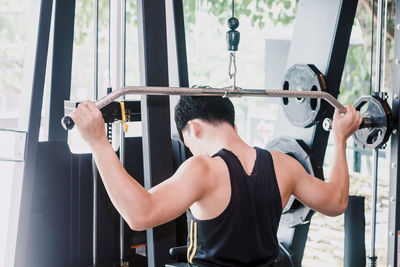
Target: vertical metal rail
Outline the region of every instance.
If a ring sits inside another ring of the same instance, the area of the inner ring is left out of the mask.
[[[119,0],[113,1],[109,0],[109,5],[109,69],[108,67],[109,75],[109,88],[113,88],[112,93],[118,88],[125,85],[125,36],[126,4],[126,0]],[[125,259],[124,250],[124,232],[125,222],[121,215],[119,218],[119,233],[118,237],[119,241],[119,254],[120,266],[125,266],[124,257]],[[119,158],[122,165],[125,166],[125,135],[122,122],[121,125],[119,135],[120,139],[119,146]],[[125,98],[123,95],[120,99],[123,101]]]
[[[93,251],[92,258],[92,263],[94,267],[97,263],[97,195],[98,181],[97,168],[93,156],[92,157],[92,167],[93,189],[93,216],[92,221],[93,225],[92,242],[92,247]],[[93,82],[93,86],[94,100],[98,100],[98,9],[98,0],[93,0],[93,23],[94,35],[93,39],[94,43],[93,52],[93,60],[94,58],[93,65],[94,69]]]
[[[376,226],[376,214],[377,192],[377,183],[378,161],[378,150],[374,148],[373,153],[373,167],[372,188],[371,210],[371,226],[370,247],[369,266],[376,266],[377,257],[376,257],[375,252],[375,248]]]
[[[120,67],[121,72],[120,73],[120,86],[125,86],[125,78],[126,62],[125,58],[126,40],[126,0],[121,0],[121,18],[120,37],[121,53],[119,53],[121,66]],[[123,123],[121,123],[120,132],[120,161],[123,166],[125,165],[125,134],[124,130]],[[121,215],[120,218],[120,258],[121,266],[124,261],[124,228],[125,222]],[[121,100],[123,101],[126,97],[124,95]]]
[[[166,178],[173,174],[171,139],[171,135],[169,97],[165,96],[142,96],[141,103],[142,133],[143,159],[144,181],[146,189],[156,186]],[[166,25],[165,0],[138,0],[137,5],[138,23],[141,84],[147,86],[169,86],[168,71],[167,42]],[[170,248],[176,246],[176,230],[175,221],[150,229],[146,231],[148,267],[159,266],[163,266],[172,261],[168,252]]]
[[[376,266],[377,258],[375,252],[376,223],[376,214],[377,192],[378,168],[378,162],[379,158],[378,153],[378,148],[375,148],[373,152],[373,162],[374,160],[373,168],[372,187],[371,210],[371,228],[370,247],[369,266]],[[379,94],[381,91],[381,74],[382,68],[381,64],[382,58],[382,34],[384,15],[383,17],[384,8],[384,4],[383,0],[378,0],[377,11],[377,28],[376,45],[376,49],[375,56],[376,54],[375,65],[375,79],[374,94]]]
[[[383,39],[382,50],[383,50],[382,54],[383,66],[381,74],[383,77],[381,85],[382,90],[384,90],[385,92],[386,84],[385,78],[386,76],[386,70],[387,52],[386,54],[387,48],[387,20],[388,14],[387,16],[388,4],[388,0],[384,0],[384,15],[385,13],[383,24]]]
[[[376,46],[376,50],[375,57],[376,55],[375,68],[375,80],[374,93],[379,93],[381,90],[381,74],[382,68],[381,64],[382,52],[382,35],[383,25],[384,15],[383,17],[384,7],[383,8],[384,3],[383,0],[378,0],[377,13],[377,27]]]
[[[97,184],[98,186],[97,168],[94,160],[92,157],[92,169],[93,189],[93,215],[92,222],[93,226],[92,239],[92,265],[96,267],[97,261]]]
[[[391,143],[390,162],[390,172],[389,195],[388,229],[387,260],[387,267],[393,267],[398,266],[398,244],[400,236],[399,228],[400,230],[400,201],[398,201],[398,197],[400,194],[400,184],[397,178],[400,176],[399,161],[400,142],[399,137],[399,112],[400,78],[400,5],[400,1],[396,1],[395,12],[396,12],[395,19],[395,32],[394,53],[393,76],[392,86],[393,94],[392,103],[393,127]]]
[[[371,10],[372,8],[371,17],[371,46],[370,60],[371,62],[370,67],[370,71],[369,88],[369,93],[372,94],[372,90],[373,84],[372,85],[373,66],[374,48],[374,29],[375,7],[375,0],[372,0],[371,3]]]

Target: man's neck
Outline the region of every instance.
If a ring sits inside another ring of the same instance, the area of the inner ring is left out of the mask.
[[[230,128],[220,129],[214,132],[210,132],[210,133],[205,139],[205,144],[204,151],[207,155],[211,157],[219,151],[224,148],[229,150],[234,151],[239,147],[244,146],[248,146],[237,134],[229,125]]]

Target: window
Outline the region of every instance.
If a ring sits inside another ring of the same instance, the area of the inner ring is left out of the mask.
[[[23,71],[25,59],[25,48],[27,44],[27,39],[29,15],[29,5],[26,5],[24,1],[19,0],[17,1],[2,1],[0,4],[0,36],[1,40],[0,49],[0,78],[0,128],[17,129],[18,126],[20,98],[23,84]]]
[[[26,73],[24,69],[31,59],[27,57],[27,52],[32,44],[29,41],[28,35],[37,33],[32,33],[32,27],[34,27],[37,20],[35,9],[24,1],[19,0],[15,1],[7,0],[0,2],[0,83],[0,166],[1,173],[0,178],[0,211],[2,218],[0,225],[0,255],[2,255],[0,265],[10,261],[10,258],[14,255],[7,255],[5,250],[9,247],[12,250],[10,242],[7,242],[9,238],[13,238],[9,231],[9,222],[11,199],[14,188],[13,183],[20,178],[18,172],[14,172],[15,169],[21,169],[24,162],[18,162],[18,152],[23,153],[25,144],[18,141],[23,139],[25,127],[24,123],[29,114],[29,106],[26,106],[23,101],[25,89],[23,82],[26,78]]]
[[[249,89],[274,88],[278,89],[286,69],[286,60],[292,35],[295,1],[287,1],[285,7],[280,4],[275,4],[270,8],[265,4],[258,5],[255,1],[248,1],[242,2],[236,1],[236,16],[241,21],[237,30],[240,32],[240,44],[236,53],[237,69],[237,86]],[[225,34],[229,29],[225,22],[231,15],[231,5],[229,1],[218,2],[214,1],[202,1],[186,0],[184,4],[188,66],[190,86],[209,86],[217,88],[221,88],[231,85],[228,72],[229,58]],[[279,100],[275,99],[242,97],[244,98],[232,99],[235,106],[236,114],[236,123],[239,134],[245,141],[254,146],[264,147],[274,136],[275,123],[280,105]],[[281,20],[271,15],[263,16],[269,12],[278,12],[287,20]]]
[[[94,100],[94,40],[93,17],[93,1],[87,0],[77,0],[76,4],[73,58],[72,68],[71,99],[73,101]],[[112,86],[113,82],[112,72],[113,64],[113,44],[112,32],[110,32],[110,18],[112,10],[111,1],[99,0],[98,31],[98,97],[100,98],[107,94],[107,88]],[[136,5],[136,1],[126,1],[126,9],[125,58],[125,81],[126,85],[139,85],[139,66],[138,43],[138,35]],[[73,153],[88,153],[89,149],[87,145],[80,136],[78,131],[75,129],[69,132],[69,145]],[[135,136],[141,133],[140,123],[129,123],[131,126],[126,136]],[[119,136],[118,125],[114,124],[113,136]],[[135,96],[126,96],[127,100],[139,99],[141,97]],[[117,149],[118,145],[116,140],[114,149]]]

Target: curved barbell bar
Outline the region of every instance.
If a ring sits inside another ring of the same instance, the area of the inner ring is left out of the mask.
[[[346,113],[346,109],[337,99],[327,92],[319,91],[294,91],[284,90],[262,89],[244,89],[235,87],[219,88],[198,88],[176,87],[159,87],[137,86],[126,86],[112,92],[95,102],[96,106],[100,109],[112,102],[123,95],[135,94],[136,95],[170,95],[193,96],[213,96],[236,97],[248,96],[257,97],[269,97],[292,98],[305,98],[322,99],[326,101],[341,113]],[[74,121],[68,116],[62,117],[61,124],[65,130],[71,130],[74,126]],[[372,119],[364,118],[363,123],[361,128],[369,127],[373,127],[374,124]]]

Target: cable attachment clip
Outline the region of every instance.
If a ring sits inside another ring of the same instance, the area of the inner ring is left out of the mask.
[[[237,70],[236,61],[235,52],[231,52],[230,54],[229,65],[228,72],[230,80],[231,79],[233,79],[233,87],[236,88],[236,78]]]
[[[242,96],[241,92],[242,94],[242,88],[238,87],[230,86],[229,87],[225,87],[223,88],[224,92],[223,98],[234,96],[236,97],[240,97]]]

